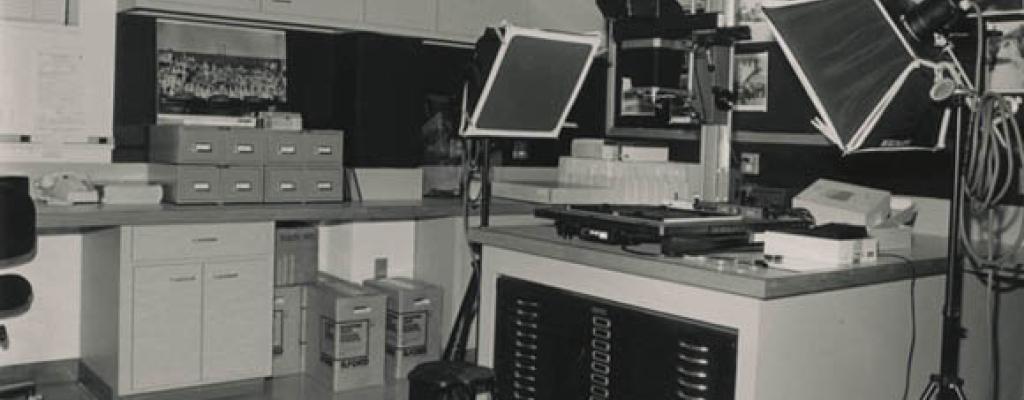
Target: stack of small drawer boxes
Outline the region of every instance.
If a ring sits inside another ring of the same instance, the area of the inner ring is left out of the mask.
[[[150,158],[153,163],[168,164],[156,167],[163,172],[156,174],[164,187],[166,201],[180,204],[197,203],[239,203],[334,202],[343,201],[343,135],[341,131],[318,130],[301,132],[244,128],[171,125],[158,125],[150,128]]]

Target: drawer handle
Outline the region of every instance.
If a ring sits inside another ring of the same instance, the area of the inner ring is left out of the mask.
[[[702,353],[706,353],[710,350],[708,346],[697,345],[693,344],[680,340],[677,345],[681,348],[688,350]]]
[[[708,390],[708,386],[704,384],[698,384],[692,383],[680,378],[681,379],[677,379],[677,384],[682,387],[688,389],[701,392],[705,392]]]
[[[193,144],[193,150],[197,153],[212,153],[213,149],[212,143],[206,142],[197,142]]]
[[[290,0],[273,0],[273,2],[277,3],[290,4],[293,2]]]
[[[699,379],[706,379],[708,375],[703,371],[695,371],[691,370],[681,367],[677,367],[676,370],[681,374],[692,378]]]
[[[201,181],[199,182],[194,182],[192,186],[193,186],[193,190],[200,192],[207,192],[211,191],[212,187],[211,182]]]
[[[170,281],[175,282],[189,282],[194,281],[196,280],[196,276],[192,275],[194,276],[180,277],[174,277],[170,278]]]
[[[699,397],[687,395],[685,392],[681,391],[677,391],[676,394],[679,399],[686,400],[705,400],[705,398],[703,397]]]
[[[192,239],[193,244],[194,243],[215,243],[219,241],[219,238],[215,237],[199,237],[201,238],[196,238]]]
[[[292,155],[296,154],[297,150],[296,146],[294,145],[281,145],[283,146],[279,146],[278,153],[284,155]]]
[[[214,279],[220,280],[223,279],[233,279],[239,277],[239,273],[227,273],[225,274],[218,274],[214,275]]]
[[[319,155],[332,155],[333,153],[333,147],[331,146],[318,146],[316,149],[316,153]]]
[[[240,154],[250,154],[255,152],[255,146],[251,144],[238,144],[236,147],[236,152]]]
[[[238,192],[251,192],[253,189],[253,183],[248,181],[239,181],[241,182],[236,182],[234,185],[234,190]]]
[[[327,181],[318,181],[316,185],[318,191],[333,191],[334,187],[333,182]]]
[[[353,307],[352,312],[355,314],[364,314],[369,313],[373,310],[372,309],[371,307],[363,306],[356,306],[358,307]]]
[[[289,192],[298,190],[297,189],[297,185],[293,182],[281,182],[279,185],[279,189],[282,191]]]
[[[704,358],[700,358],[690,357],[686,355],[682,354],[678,354],[677,356],[679,360],[692,364],[700,365],[705,366],[709,364],[708,360]]]

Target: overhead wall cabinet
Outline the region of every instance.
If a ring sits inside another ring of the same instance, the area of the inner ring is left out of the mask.
[[[364,2],[360,0],[262,0],[262,10],[269,14],[303,17],[313,17],[334,19],[340,21],[361,21],[364,11]]]
[[[259,10],[260,6],[260,0],[166,0],[167,3],[179,3],[187,5],[199,6],[219,9],[242,10]]]
[[[366,0],[365,22],[373,26],[408,28],[427,32],[436,31],[437,23],[438,0]]]
[[[119,11],[165,14],[180,14],[189,18],[198,16],[317,28],[366,31],[460,42],[475,42],[485,28],[505,21],[522,26],[573,31],[593,31],[603,29],[603,19],[596,5],[589,0],[324,0],[118,0]]]
[[[271,376],[273,272],[273,223],[254,223],[119,227],[84,234],[81,346],[84,382],[103,398],[107,398],[235,380]]]

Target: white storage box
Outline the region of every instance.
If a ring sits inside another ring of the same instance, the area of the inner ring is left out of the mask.
[[[384,222],[361,222],[319,226],[319,239],[318,258],[319,270],[344,280],[357,283],[370,279],[385,277],[412,277],[415,260],[415,221],[388,221]]]

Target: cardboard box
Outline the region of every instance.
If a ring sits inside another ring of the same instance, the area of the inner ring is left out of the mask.
[[[365,280],[386,277],[412,277],[414,273],[415,257],[415,221],[387,221],[383,222],[361,222],[319,226],[319,265],[321,271],[350,282],[361,283]]]
[[[312,380],[321,384],[333,391],[345,391],[370,386],[382,385],[384,381],[384,349],[386,297],[383,293],[321,274],[316,286],[310,293],[307,321],[306,373]]]
[[[306,319],[308,307],[309,290],[307,286],[276,287],[274,293],[272,361],[272,375],[276,377],[296,374],[304,372],[307,341],[307,334]]]
[[[275,286],[285,286],[315,283],[317,279],[318,245],[318,230],[316,226],[277,226],[275,237],[275,273],[274,278]]]
[[[443,290],[438,286],[424,282],[406,278],[390,278],[366,281],[365,286],[379,290],[387,295],[387,323],[385,369],[387,379],[405,379],[410,371],[421,363],[439,360],[441,350],[441,340],[440,328],[443,311]]]

